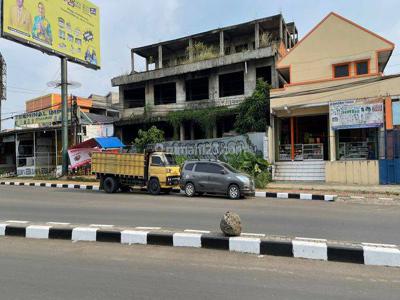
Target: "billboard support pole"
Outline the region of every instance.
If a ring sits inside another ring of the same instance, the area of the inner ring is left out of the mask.
[[[68,98],[68,88],[67,65],[67,59],[63,57],[61,60],[61,86],[62,108],[62,175],[67,177],[68,173]]]

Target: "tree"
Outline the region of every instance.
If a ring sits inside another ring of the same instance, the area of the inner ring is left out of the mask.
[[[239,104],[238,109],[239,113],[236,118],[234,126],[236,131],[242,134],[250,132],[261,132],[265,131],[268,124],[270,110],[269,101],[269,92],[270,86],[264,81],[260,79],[256,82],[256,87],[252,95]]]
[[[156,127],[157,126],[152,126],[149,130],[145,131],[140,129],[138,132],[138,136],[139,137],[135,138],[134,143],[136,147],[139,152],[143,152],[145,149],[146,145],[149,145],[163,142],[165,141],[164,132]]]

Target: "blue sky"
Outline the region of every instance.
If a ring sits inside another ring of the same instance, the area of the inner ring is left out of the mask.
[[[106,94],[112,90],[110,78],[130,71],[130,48],[158,42],[216,28],[235,24],[280,13],[284,15],[286,22],[295,21],[301,38],[332,10],[394,42],[397,46],[385,73],[400,73],[400,38],[400,4],[398,0],[323,0],[219,0],[91,0],[101,8],[101,33],[102,67],[101,71],[95,71],[70,63],[69,68],[69,80],[81,82],[82,87],[72,91],[77,95],[86,97],[92,94]],[[11,116],[13,112],[23,112],[25,108],[25,101],[41,95],[58,91],[47,87],[47,82],[59,79],[60,73],[60,63],[58,58],[46,55],[40,52],[0,38],[0,51],[6,59],[8,70],[8,78],[7,101],[3,103],[3,118]],[[13,121],[2,122],[4,127],[9,128],[13,126]]]

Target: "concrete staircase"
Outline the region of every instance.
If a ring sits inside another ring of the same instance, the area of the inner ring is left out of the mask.
[[[273,180],[280,181],[325,181],[325,161],[297,161],[291,162],[275,162],[275,168],[273,174]]]

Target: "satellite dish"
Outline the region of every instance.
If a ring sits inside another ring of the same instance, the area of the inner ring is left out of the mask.
[[[61,81],[57,80],[59,81],[51,81],[47,83],[47,86],[51,88],[61,88]],[[81,83],[73,81],[71,81],[67,83],[69,89],[76,89],[81,87],[82,86]]]

